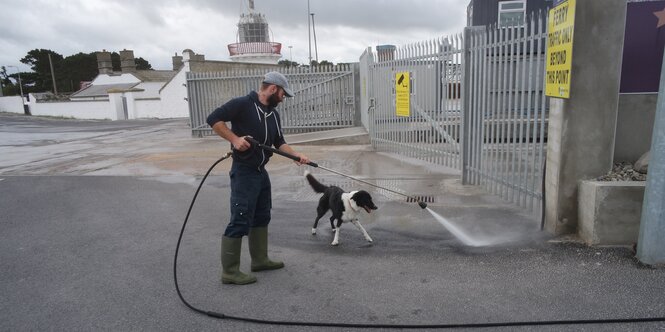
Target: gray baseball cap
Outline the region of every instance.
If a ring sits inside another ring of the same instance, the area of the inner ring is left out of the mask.
[[[294,95],[293,91],[289,87],[288,82],[285,76],[278,72],[273,72],[265,74],[263,82],[264,83],[277,85],[283,89],[287,97],[293,97]]]

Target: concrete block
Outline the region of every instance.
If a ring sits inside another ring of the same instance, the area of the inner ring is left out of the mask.
[[[579,235],[588,245],[629,245],[637,242],[646,182],[631,181],[619,182],[597,181],[581,181],[579,188],[578,216],[579,220]]]

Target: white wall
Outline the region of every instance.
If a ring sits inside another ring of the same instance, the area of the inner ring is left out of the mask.
[[[183,84],[186,84],[186,71],[183,67],[169,83],[163,87],[160,93],[161,103],[161,109],[159,115],[165,118],[172,118],[189,117],[189,107],[187,99],[186,101],[187,93],[187,87]]]
[[[0,97],[0,112],[17,113],[24,114],[23,102],[21,96],[8,96],[6,97]]]
[[[132,118],[168,118],[160,113],[160,107],[161,101],[157,98],[153,99],[134,99],[134,108],[133,110],[135,115],[136,116]]]
[[[115,109],[113,109],[108,101],[81,101],[53,102],[37,103],[32,95],[31,95],[30,110],[32,115],[39,116],[49,116],[70,117],[78,119],[104,119],[117,120],[117,115]]]
[[[127,119],[150,118],[189,118],[189,106],[186,99],[188,89],[184,85],[186,81],[186,66],[166,85],[162,82],[146,82],[138,84],[135,88],[145,90],[111,93],[110,99],[77,101],[36,103],[34,96],[30,98],[29,106],[33,115],[68,117],[79,119],[105,119],[116,120],[124,118],[124,114],[122,102],[122,96],[127,100]],[[98,75],[94,82],[96,84],[136,83],[140,82],[136,77],[130,74],[123,74],[118,76]],[[0,97],[0,111],[23,113],[20,97]]]
[[[158,98],[159,96],[159,90],[164,84],[164,82],[143,82],[134,87],[136,89],[142,89],[144,90],[141,94],[140,98]]]

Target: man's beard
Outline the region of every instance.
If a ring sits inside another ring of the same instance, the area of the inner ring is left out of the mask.
[[[279,98],[277,97],[277,93],[273,93],[275,94],[270,95],[268,99],[268,106],[272,108],[275,108],[280,102]]]

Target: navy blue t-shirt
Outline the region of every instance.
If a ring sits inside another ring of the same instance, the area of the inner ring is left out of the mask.
[[[234,98],[212,112],[207,118],[207,122],[212,128],[218,121],[231,122],[231,129],[238,137],[247,136],[251,136],[261,143],[267,146],[273,146],[278,149],[282,145],[286,143],[281,130],[281,121],[278,113],[276,109],[262,104],[259,100],[257,92],[253,91],[247,95],[242,97]],[[260,168],[264,166],[272,155],[272,152],[257,148],[251,148],[243,152],[233,149],[233,157],[235,161],[241,162],[250,166]]]

